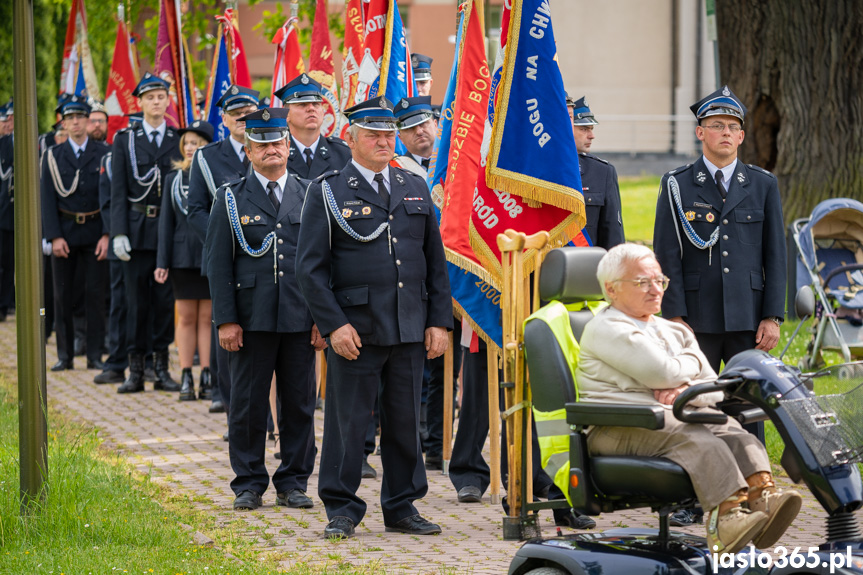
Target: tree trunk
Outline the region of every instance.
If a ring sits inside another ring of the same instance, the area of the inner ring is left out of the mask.
[[[745,126],[746,138],[740,150],[740,160],[771,170],[778,178],[786,221],[807,216],[818,203],[828,198],[845,197],[863,200],[863,37],[863,3],[858,0],[718,0],[716,4],[721,78],[749,108]]]

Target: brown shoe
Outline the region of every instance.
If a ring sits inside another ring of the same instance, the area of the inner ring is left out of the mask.
[[[771,487],[767,487],[762,491],[761,496],[747,503],[750,510],[765,513],[768,517],[768,521],[761,531],[755,536],[753,543],[757,549],[771,548],[784,533],[796,517],[802,507],[802,496],[794,490],[781,490]]]
[[[736,553],[746,547],[755,535],[761,532],[768,521],[768,517],[766,513],[759,511],[751,511],[738,506],[730,509],[720,516],[718,506],[710,512],[706,527],[708,548],[711,553]]]

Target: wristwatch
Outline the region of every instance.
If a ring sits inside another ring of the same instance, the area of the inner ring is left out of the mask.
[[[782,318],[776,316],[772,316],[772,317],[765,318],[768,319],[775,323],[777,327],[781,327],[783,320]]]

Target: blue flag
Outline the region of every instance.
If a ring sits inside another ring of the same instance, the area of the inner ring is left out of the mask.
[[[212,85],[212,91],[208,99],[207,121],[214,126],[214,141],[221,141],[230,135],[227,129],[222,122],[221,112],[216,103],[228,89],[231,85],[229,64],[224,34],[219,43],[219,48],[216,54],[217,61],[214,67],[215,71],[213,76]]]
[[[441,115],[438,124],[438,131],[429,167],[427,183],[438,210],[442,201],[442,188],[446,178],[449,158],[453,110],[458,70],[458,55],[456,51],[441,111]],[[455,43],[456,47],[460,46],[464,17],[463,11],[459,19],[459,25]]]

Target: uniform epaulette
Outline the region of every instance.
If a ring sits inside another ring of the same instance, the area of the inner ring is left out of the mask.
[[[770,177],[775,179],[776,177],[773,173],[767,170],[756,165],[750,164],[745,164],[751,169],[753,169],[758,171]]]
[[[391,164],[391,167],[397,169],[400,173],[407,174],[412,175],[410,176],[416,177],[423,181],[425,181],[423,177],[416,173],[408,169],[397,166],[392,166]]]
[[[222,188],[229,187],[233,188],[237,186],[238,184],[242,183],[246,180],[246,176],[241,177],[241,178],[227,182],[226,182],[219,187]]]
[[[198,149],[202,150],[210,148],[217,146],[221,143],[221,140],[217,141],[214,141],[205,145]]]
[[[690,168],[693,164],[691,163],[678,168],[676,168],[666,173],[665,175],[668,176],[674,175],[682,172]]]
[[[578,154],[580,156],[592,159],[601,162],[605,164],[609,164],[609,162],[608,161],[604,159],[589,153],[585,153],[583,152]]]
[[[326,172],[311,180],[311,183],[318,183],[322,181],[326,178],[334,176],[340,174],[340,170],[331,170],[333,171]]]
[[[340,138],[336,136],[329,136],[325,138],[330,144],[334,144],[342,146],[346,148],[349,148],[345,141]]]

